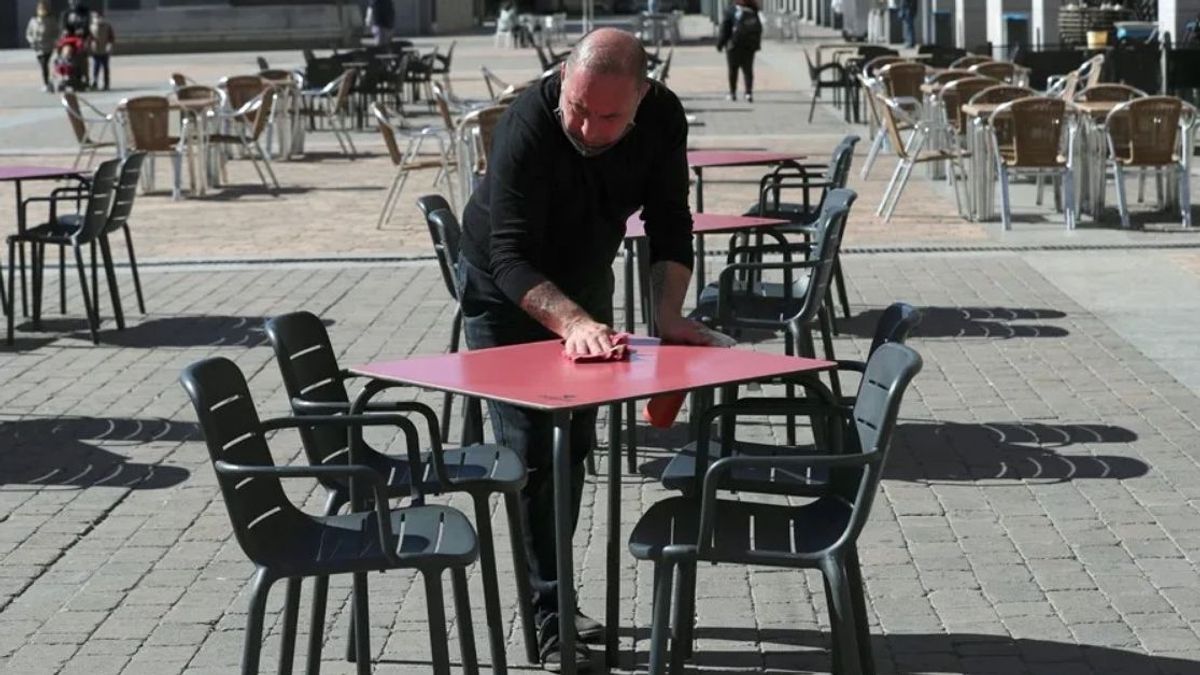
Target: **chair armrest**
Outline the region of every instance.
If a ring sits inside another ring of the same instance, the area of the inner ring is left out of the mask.
[[[364,465],[294,466],[258,466],[234,464],[218,459],[213,465],[218,475],[234,477],[305,478],[349,478],[365,481],[373,492],[379,542],[381,551],[394,564],[400,564],[399,556],[387,544],[394,536],[391,526],[390,515],[385,480],[376,470]]]
[[[796,252],[803,253],[807,253],[812,250],[812,242],[788,242],[780,244],[771,244],[740,246],[735,246],[730,248],[730,255],[741,255],[749,253],[762,253],[783,255],[785,258],[784,262],[790,262],[790,255]],[[781,237],[782,233],[774,233]]]
[[[716,503],[716,491],[721,480],[736,468],[772,468],[791,469],[824,468],[847,468],[874,464],[881,460],[881,453],[869,453],[826,455],[755,456],[738,456],[721,458],[705,469],[702,491],[700,524],[697,539],[702,554],[707,547],[706,542],[711,543],[713,520]],[[746,409],[758,407],[768,409],[786,411],[788,401],[779,399],[765,399],[762,406],[743,405],[741,411],[732,408],[737,404],[721,404],[708,409],[700,418],[696,448],[707,448],[712,422],[728,414],[749,414]],[[702,466],[707,458],[704,452],[696,452],[697,469]],[[840,425],[833,425],[834,430],[840,440]]]
[[[355,452],[362,445],[361,428],[371,426],[397,426],[406,434],[408,459],[413,469],[410,473],[410,493],[415,504],[424,504],[424,499],[419,480],[421,461],[419,450],[419,438],[415,425],[403,415],[386,414],[353,415],[347,414],[334,415],[305,415],[266,419],[260,422],[260,431],[264,433],[280,429],[325,426],[339,426],[348,428],[350,432],[349,452],[351,460],[356,457]]]

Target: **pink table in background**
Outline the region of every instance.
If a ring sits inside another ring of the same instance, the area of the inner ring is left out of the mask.
[[[696,177],[696,214],[703,213],[704,209],[703,192],[703,168],[731,167],[764,166],[804,160],[806,155],[796,153],[749,150],[688,150],[687,161]],[[705,284],[704,253],[704,245],[703,234],[696,236],[696,253],[698,264],[694,271],[697,281],[697,299]],[[755,201],[759,197],[755,193]]]
[[[361,410],[375,393],[392,386],[413,386],[515,405],[554,415],[553,472],[556,511],[555,518],[560,617],[574,617],[576,605],[569,511],[570,448],[569,427],[573,410],[610,406],[608,479],[609,483],[606,612],[608,666],[616,665],[619,587],[620,507],[620,404],[663,394],[713,388],[788,375],[813,374],[833,368],[832,362],[737,349],[663,345],[653,338],[631,338],[631,353],[628,361],[578,364],[563,358],[561,342],[555,340],[442,355],[372,363],[350,368],[351,373],[372,379],[355,402],[355,410]],[[563,660],[562,673],[574,674],[575,634],[573,621],[560,621]],[[698,477],[703,477],[706,454],[698,452],[696,467]]]
[[[17,233],[24,233],[26,227],[24,210],[22,206],[22,182],[34,180],[49,180],[71,178],[83,181],[82,172],[76,168],[41,167],[36,166],[0,166],[0,182],[14,182],[17,213]],[[27,313],[27,298],[25,278],[25,260],[24,247],[20,245],[21,294],[22,314]],[[15,293],[17,289],[9,289],[9,291]]]

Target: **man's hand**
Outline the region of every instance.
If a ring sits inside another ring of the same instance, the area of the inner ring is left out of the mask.
[[[730,346],[732,339],[709,329],[699,322],[679,316],[675,316],[664,320],[660,320],[658,328],[661,338],[665,343],[726,347]]]
[[[588,318],[572,322],[568,324],[562,334],[565,344],[565,350],[568,356],[601,356],[607,354],[613,349],[612,336],[614,332],[612,328]]]

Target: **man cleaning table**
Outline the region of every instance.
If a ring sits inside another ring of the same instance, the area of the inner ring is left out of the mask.
[[[708,345],[712,339],[698,323],[682,317],[682,306],[690,279],[693,256],[690,211],[688,205],[687,125],[679,99],[664,86],[647,79],[647,55],[638,39],[618,29],[600,29],[584,37],[559,70],[522,94],[502,117],[495,130],[486,175],[466,206],[458,281],[468,347],[474,349],[562,338],[566,356],[599,356],[613,351],[613,261],[624,237],[626,218],[641,208],[650,247],[651,274],[659,335],[667,342]],[[530,473],[522,500],[528,535],[527,547],[539,636],[539,655],[545,668],[556,671],[560,662],[553,487],[551,476],[553,423],[550,415],[492,401],[488,408],[497,441],[523,454]],[[577,520],[584,476],[583,461],[592,448],[595,410],[574,416],[570,433],[572,452],[572,523]],[[579,613],[573,619],[581,641],[603,643],[604,627]],[[583,672],[591,665],[591,653],[582,645],[576,659]]]

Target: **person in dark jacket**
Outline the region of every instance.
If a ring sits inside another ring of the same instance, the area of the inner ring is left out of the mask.
[[[646,79],[646,50],[630,32],[604,27],[585,36],[565,63],[515,99],[496,125],[484,177],[465,208],[457,279],[467,345],[475,349],[561,338],[567,356],[606,355],[613,346],[613,261],[624,237],[626,219],[640,209],[648,237],[655,320],[663,340],[688,344],[714,344],[714,337],[681,313],[693,266],[692,219],[688,203],[687,124],[680,100],[664,85]],[[553,670],[561,663],[552,450],[554,425],[551,415],[491,401],[490,418],[497,441],[522,455],[530,472],[521,499],[522,518],[528,524],[525,545],[530,563],[529,576],[538,626],[539,649],[544,668]],[[572,525],[578,520],[584,478],[583,460],[592,449],[596,411],[576,411],[570,425]],[[604,626],[576,612],[571,620],[581,641],[604,643]],[[590,652],[582,644],[576,661],[584,673],[592,665]]]
[[[726,12],[721,25],[717,47],[718,51],[725,50],[727,59],[729,88],[728,100],[736,100],[738,70],[742,73],[746,101],[753,102],[753,67],[755,54],[761,47],[762,25],[756,0],[736,0]]]
[[[90,36],[91,13],[89,8],[79,0],[69,0],[68,7],[62,14],[60,24],[64,34],[81,38],[86,42]]]
[[[392,0],[370,0],[368,7],[368,14],[367,21],[378,46],[389,45],[395,24],[395,12]]]

